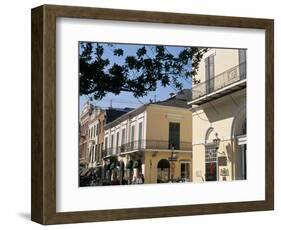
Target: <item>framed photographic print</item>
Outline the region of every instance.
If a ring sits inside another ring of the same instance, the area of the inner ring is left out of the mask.
[[[274,61],[274,20],[264,19],[122,10],[52,5],[43,5],[32,10],[32,220],[42,224],[53,224],[163,217],[268,210],[274,210]]]

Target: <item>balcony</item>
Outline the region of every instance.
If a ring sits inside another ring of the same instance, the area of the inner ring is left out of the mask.
[[[171,145],[167,139],[167,141],[157,140],[137,140],[139,141],[130,142],[114,148],[108,148],[104,150],[103,151],[103,157],[106,158],[119,155],[136,152],[148,150],[167,150],[171,149]],[[173,149],[180,151],[191,151],[192,149],[192,143],[190,142],[179,142],[177,146]]]
[[[192,100],[187,103],[190,105],[200,105],[210,101],[221,97],[231,93],[237,91],[246,87],[246,62],[245,62],[231,68],[209,80],[196,84],[192,89]]]
[[[103,150],[102,151],[102,157],[104,158],[108,157],[113,156],[114,148],[108,148]]]

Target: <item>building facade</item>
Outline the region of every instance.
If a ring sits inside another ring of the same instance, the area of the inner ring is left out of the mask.
[[[106,123],[111,122],[122,115],[128,112],[133,109],[127,108],[113,108],[103,109],[96,107],[92,107],[91,114],[88,120],[88,135],[87,137],[88,141],[86,157],[85,161],[86,167],[88,170],[83,172],[83,175],[91,174],[95,174],[96,179],[101,179],[102,168],[103,164],[103,157],[102,153],[104,141],[104,127]]]
[[[82,111],[80,115],[79,130],[79,158],[80,168],[86,168],[87,166],[87,162],[89,161],[88,156],[88,144],[89,138],[88,129],[90,117],[93,109],[92,105],[88,102],[84,104]]]
[[[199,66],[198,73],[196,77],[197,84],[193,83],[192,94],[192,100],[187,104],[192,105],[193,137],[193,182],[208,181],[223,181],[247,179],[246,160],[247,143],[246,126],[246,50],[242,49],[210,49],[204,54]]]
[[[89,120],[88,131],[88,140],[89,138],[88,147],[88,151],[87,164],[87,168],[93,168],[99,165],[100,161],[99,160],[99,147],[100,135],[99,137],[100,131],[100,126],[101,124],[99,119],[98,119],[101,113],[103,113],[102,110],[96,107],[93,110]]]
[[[178,95],[162,102],[146,104],[128,113],[123,115],[105,126],[104,143],[104,178],[111,183],[123,184],[142,183],[161,183],[175,181],[191,181],[192,177],[192,113],[189,111],[186,103],[187,99],[182,97],[187,95],[183,93],[183,95]]]

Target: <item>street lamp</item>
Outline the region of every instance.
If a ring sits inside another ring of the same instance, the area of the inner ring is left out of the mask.
[[[218,133],[215,133],[215,137],[217,138],[213,139],[213,143],[215,146],[216,151],[218,154],[225,155],[225,154],[224,150],[223,152],[218,152],[219,147],[221,140],[218,136]]]
[[[220,166],[227,166],[227,156],[226,158],[224,150],[223,152],[218,152],[219,147],[221,139],[219,138],[218,137],[218,133],[215,133],[215,137],[217,138],[213,139],[213,142],[215,146],[217,158],[218,164],[218,170]],[[222,168],[220,171],[220,176],[224,177],[223,178],[223,181],[226,181],[226,177],[229,176],[229,170],[226,168]],[[220,155],[222,156],[217,156]]]
[[[175,165],[174,166],[174,161],[177,161],[177,155],[175,151],[174,145],[172,143],[171,148],[171,155],[169,159],[169,160],[171,163],[171,180],[173,183],[173,172]]]
[[[218,133],[215,133],[215,137],[217,138],[213,139],[213,142],[216,147],[216,151],[217,150],[219,149],[219,145],[221,140],[222,139],[218,138]]]

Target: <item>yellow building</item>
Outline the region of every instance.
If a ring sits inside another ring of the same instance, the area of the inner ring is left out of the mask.
[[[192,97],[190,90],[183,90],[180,94],[171,96],[171,98],[161,102],[152,103],[144,105],[128,113],[123,115],[105,126],[104,143],[104,180],[109,180],[114,183],[122,184],[141,183],[161,183],[173,181],[191,181],[192,177],[192,114],[188,109],[189,107],[186,102],[188,97]]]
[[[204,55],[199,65],[198,73],[196,77],[197,84],[193,83],[192,94],[192,100],[187,104],[192,105],[193,137],[193,182],[206,181],[224,181],[246,179],[246,151],[247,147],[246,122],[246,50],[242,49],[209,49]]]

